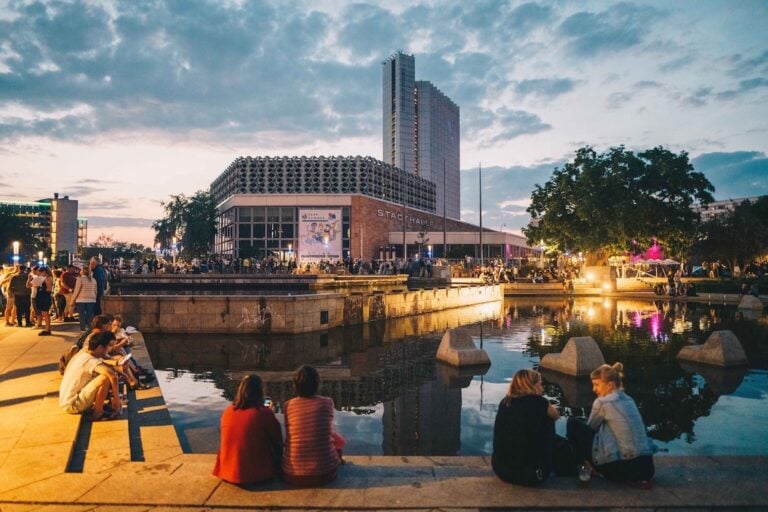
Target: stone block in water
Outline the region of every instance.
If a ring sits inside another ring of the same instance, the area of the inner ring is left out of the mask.
[[[461,367],[448,365],[449,364],[437,363],[437,374],[441,382],[449,389],[459,389],[469,387],[474,377],[478,375],[485,375],[490,367],[490,365],[472,366],[465,366]]]
[[[561,353],[554,353],[545,355],[540,362],[540,367],[570,375],[579,376],[588,375],[596,368],[605,363],[603,355],[599,347],[593,338],[589,336],[577,337],[570,338]]]
[[[742,297],[742,298],[738,306],[738,309],[752,310],[763,311],[764,307],[760,299],[751,295],[746,295]]]
[[[733,332],[728,330],[714,331],[703,345],[695,345],[683,347],[677,355],[677,359],[718,366],[735,366],[748,364],[748,360],[740,342]]]
[[[565,403],[563,405],[575,408],[587,408],[592,405],[596,397],[592,389],[591,379],[583,377],[578,377],[543,368],[540,368],[540,373],[547,382],[558,385],[562,392]]]
[[[490,365],[490,360],[488,355],[485,351],[476,347],[470,334],[466,331],[462,329],[447,329],[442,339],[436,356],[438,360],[453,366],[479,366]]]
[[[735,393],[742,383],[745,375],[749,371],[745,365],[729,367],[717,367],[712,365],[692,362],[688,361],[679,361],[680,367],[686,372],[690,374],[696,373],[703,377],[707,385],[715,395],[720,396]]]

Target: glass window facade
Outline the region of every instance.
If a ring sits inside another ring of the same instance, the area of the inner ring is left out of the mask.
[[[221,214],[218,219],[219,232],[216,238],[216,253],[236,257],[251,257],[262,258],[272,254],[285,261],[294,258],[298,244],[296,237],[298,230],[297,223],[299,207],[235,207]],[[342,245],[345,257],[349,255],[350,241],[350,207],[341,207],[342,211],[343,232]]]

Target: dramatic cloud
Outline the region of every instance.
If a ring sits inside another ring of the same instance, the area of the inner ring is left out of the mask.
[[[599,13],[587,12],[580,12],[572,15],[565,20],[560,27],[561,32],[569,41],[571,51],[576,55],[582,57],[593,57],[603,53],[626,50],[641,43],[649,32],[649,28],[663,16],[663,12],[648,6],[638,6],[627,3],[621,3],[610,7]]]
[[[762,78],[754,78],[740,81],[736,89],[729,90],[721,92],[716,95],[718,99],[731,100],[737,97],[760,88],[768,87],[768,79]]]
[[[154,219],[117,217],[93,216],[87,216],[89,228],[100,229],[128,227],[139,227],[146,228],[150,227]]]
[[[523,135],[532,134],[551,129],[551,125],[545,123],[536,115],[524,111],[510,110],[502,107],[496,114],[496,119],[502,128],[502,130],[488,140],[485,144],[491,145],[497,142],[510,140]]]
[[[499,230],[502,226],[509,231],[518,231],[529,223],[530,218],[526,210],[530,203],[530,195],[536,184],[543,185],[550,177],[555,168],[564,164],[559,161],[531,166],[491,167],[482,169],[483,191],[483,225]],[[461,193],[462,219],[476,224],[479,220],[479,191],[478,168],[462,170],[462,186]]]
[[[690,152],[728,195],[751,195],[762,189],[768,114],[768,10],[763,2],[682,2],[477,0],[465,3],[445,0],[390,2],[277,2],[190,0],[115,1],[111,0],[11,0],[0,6],[0,179],[3,199],[37,199],[37,191],[7,187],[6,182],[23,179],[45,184],[80,201],[82,211],[108,215],[104,202],[145,196],[117,206],[126,218],[160,216],[160,210],[145,195],[162,198],[203,188],[236,156],[248,154],[363,154],[381,158],[381,62],[394,51],[403,50],[416,56],[416,79],[430,81],[461,107],[462,165],[479,160],[494,166],[489,176],[503,185],[489,192],[488,218],[512,225],[524,217],[521,204],[532,183],[512,182],[511,176],[535,173],[541,162],[555,161],[582,145],[647,147],[658,144]],[[707,159],[717,155],[751,155],[741,160],[715,166]]]
[[[715,199],[729,199],[764,195],[768,194],[768,157],[765,153],[750,151],[740,151],[738,152],[724,152],[706,153],[692,159],[692,163],[697,171],[703,172],[715,187]]]
[[[569,92],[573,90],[577,82],[574,80],[562,78],[564,79],[538,79],[524,80],[516,83],[514,87],[516,93],[522,96],[533,95],[544,97],[550,99]]]

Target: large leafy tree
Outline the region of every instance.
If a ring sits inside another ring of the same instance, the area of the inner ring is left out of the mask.
[[[152,228],[156,231],[155,242],[168,247],[175,237],[182,247],[182,254],[189,257],[200,256],[208,253],[216,233],[216,220],[217,212],[214,198],[209,191],[198,191],[191,197],[187,198],[184,194],[172,195],[169,202],[163,203],[164,217],[153,222]]]
[[[754,203],[747,200],[736,206],[732,212],[715,218],[707,222],[702,226],[700,239],[695,246],[697,256],[704,260],[722,260],[728,262],[733,269],[737,264],[743,268],[746,264],[758,259],[768,253],[768,196],[762,196]]]
[[[545,186],[536,185],[528,211],[533,219],[531,225],[523,230],[530,244],[538,245],[542,242],[561,251],[581,251],[587,255],[587,261],[592,264],[602,263],[610,254],[643,249],[657,242],[671,255],[682,257],[692,245],[698,226],[698,214],[690,207],[695,203],[711,203],[714,188],[702,173],[695,172],[685,152],[675,154],[659,146],[636,154],[620,145],[600,155],[590,146],[577,150],[574,160],[555,170]]]

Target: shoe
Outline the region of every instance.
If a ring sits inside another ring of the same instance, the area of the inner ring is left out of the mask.
[[[129,389],[134,390],[132,391],[141,390],[145,390],[152,389],[150,388],[152,387],[145,383],[138,382],[133,385],[129,385]]]
[[[51,331],[49,330],[44,330],[40,332],[39,331],[38,336],[51,336]]]

